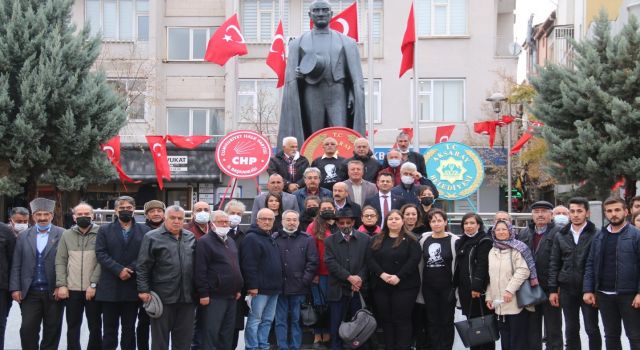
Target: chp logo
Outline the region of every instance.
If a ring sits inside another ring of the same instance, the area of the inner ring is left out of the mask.
[[[253,131],[243,130],[238,130],[228,134],[217,143],[215,158],[218,166],[226,175],[237,178],[244,179],[254,177],[265,171],[268,166],[272,152],[270,144],[268,139],[262,135]]]
[[[484,178],[484,165],[482,160],[478,153],[470,147],[461,143],[451,142],[447,142],[434,145],[424,155],[428,177],[434,184],[440,193],[440,198],[447,200],[456,200],[466,198],[478,190],[482,183]]]

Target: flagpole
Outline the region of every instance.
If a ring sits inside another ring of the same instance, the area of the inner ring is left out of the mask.
[[[414,147],[414,151],[420,153],[420,130],[419,126],[418,99],[418,85],[417,62],[418,64],[417,56],[418,46],[417,48],[418,40],[417,32],[416,28],[417,28],[414,21],[414,38],[415,38],[413,54],[413,116],[413,122],[414,136],[413,141]],[[412,3],[412,7],[416,4]],[[415,15],[415,7],[414,10],[414,17]]]
[[[277,105],[275,109],[277,114],[276,115],[278,121],[279,121],[281,114],[282,103],[284,86],[283,86],[278,89],[278,100]],[[284,33],[284,6],[285,0],[279,0],[279,16],[283,26],[283,35]],[[287,47],[287,43],[283,37],[283,49],[285,53],[285,64],[287,59],[286,53]],[[278,143],[277,136],[278,138],[277,131],[274,139],[277,146]],[[267,136],[268,139],[271,139],[271,136]]]
[[[371,149],[375,147],[374,136],[375,135],[374,128],[374,115],[375,107],[374,84],[373,61],[373,0],[368,0],[367,23],[367,38],[368,42],[367,49],[368,78],[369,102],[369,106],[366,107],[369,109],[368,126],[368,137]]]
[[[233,59],[234,61],[234,84],[233,109],[232,122],[233,130],[238,130],[237,123],[237,119],[239,118],[238,109],[238,91],[239,77],[238,79],[239,71],[239,66],[238,62],[239,56],[236,55]],[[233,0],[233,13],[237,13],[238,5],[237,0]]]

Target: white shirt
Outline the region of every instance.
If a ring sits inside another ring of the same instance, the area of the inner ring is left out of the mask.
[[[586,226],[587,225],[586,221],[576,232],[574,229],[573,224],[571,224],[570,231],[572,234],[574,242],[577,246],[579,239],[579,237],[582,232]]]
[[[354,196],[353,201],[361,206],[362,206],[363,203],[362,198],[362,184],[352,184],[352,189]]]
[[[387,204],[387,208],[389,212],[391,209],[391,192],[387,192],[386,194],[381,192],[379,192],[379,200],[381,211],[380,215],[381,217],[381,222],[383,223],[385,222],[384,211],[385,213],[384,204],[385,199],[384,196],[386,196]]]

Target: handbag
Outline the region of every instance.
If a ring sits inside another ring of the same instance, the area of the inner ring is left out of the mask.
[[[375,318],[371,312],[366,309],[366,305],[361,293],[358,293],[361,301],[362,308],[355,313],[350,321],[343,321],[346,317],[348,306],[344,304],[343,316],[343,320],[339,327],[339,335],[345,344],[348,344],[351,349],[357,348],[363,345],[373,334],[377,328],[377,323]]]
[[[516,292],[516,296],[517,304],[519,308],[523,308],[529,306],[533,306],[541,304],[548,300],[547,296],[540,285],[532,286],[527,278]],[[514,260],[510,259],[511,263],[512,275],[514,270],[513,265],[513,261]]]
[[[324,294],[319,286],[316,287],[320,297],[321,305],[314,305],[313,298],[308,296],[305,302],[301,305],[300,318],[303,325],[307,327],[326,328],[328,324],[329,320],[329,312],[328,308]]]
[[[479,301],[481,316],[453,323],[465,347],[468,348],[497,341],[500,337],[494,315],[484,315],[484,311],[480,303],[483,301]],[[469,303],[469,310],[471,310],[472,302],[472,298]]]

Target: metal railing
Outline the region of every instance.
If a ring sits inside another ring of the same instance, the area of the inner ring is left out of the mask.
[[[560,26],[555,26],[552,30],[548,38],[548,44],[549,58],[553,63],[569,67],[572,67],[573,48],[569,39],[574,37],[574,30],[573,25],[564,25]]]

